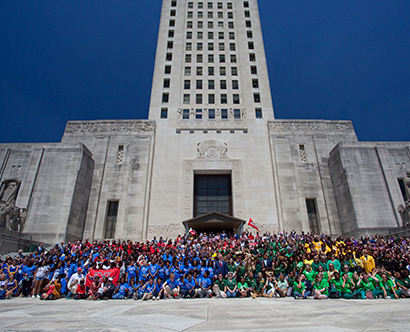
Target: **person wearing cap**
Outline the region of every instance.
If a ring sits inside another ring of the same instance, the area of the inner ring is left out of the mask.
[[[76,290],[78,286],[78,282],[82,279],[86,278],[85,277],[82,272],[82,268],[78,266],[77,271],[77,272],[72,275],[69,280],[67,284],[70,291],[69,292],[66,298],[70,298],[71,296],[72,295],[76,293]]]

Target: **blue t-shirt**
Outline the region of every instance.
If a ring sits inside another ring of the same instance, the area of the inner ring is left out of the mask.
[[[151,264],[149,267],[149,271],[151,274],[151,276],[156,277],[155,273],[158,271],[159,267],[159,265],[155,264]]]
[[[171,279],[167,279],[166,282],[167,284],[170,288],[171,289],[177,288],[179,286],[179,282],[175,277],[174,281],[171,281]]]
[[[190,282],[188,279],[185,280],[183,288],[187,290],[189,290],[196,286],[196,282],[194,278],[193,279],[192,277]]]
[[[148,278],[149,267],[145,267],[143,265],[140,269],[140,272],[139,279],[142,280],[146,281]]]
[[[202,288],[206,289],[211,286],[212,283],[210,278],[202,278],[201,280],[201,284]]]
[[[155,283],[149,284],[151,283],[148,283],[145,288],[145,292],[147,293],[151,293],[155,290],[156,286],[156,284]]]
[[[120,295],[125,295],[125,294],[129,288],[129,285],[127,283],[123,283],[125,284],[121,284],[119,287],[119,289],[118,293],[122,294]]]
[[[36,269],[37,268],[33,265],[32,267],[24,266],[22,270],[23,275],[24,274],[28,274],[27,275],[28,278],[32,278],[34,277],[34,273]]]
[[[137,267],[134,265],[132,265],[128,267],[127,270],[128,276],[129,278],[133,276],[136,276],[137,275],[136,270],[137,272]]]

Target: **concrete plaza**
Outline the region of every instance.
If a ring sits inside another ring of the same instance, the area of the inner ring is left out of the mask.
[[[101,301],[79,301],[62,299],[55,301],[41,301],[37,299],[15,299],[0,301],[0,331],[7,331],[154,331],[309,331],[410,331],[410,299],[392,300],[327,300],[319,301],[311,299],[306,300],[280,299],[187,299],[152,301],[117,300]]]

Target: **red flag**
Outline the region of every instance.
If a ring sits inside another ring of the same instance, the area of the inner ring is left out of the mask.
[[[104,277],[110,278],[109,277],[113,278],[113,283],[117,285],[119,277],[120,272],[120,268],[113,268],[111,269],[106,270],[100,269],[90,269],[87,274],[86,281],[86,286],[90,288],[92,281],[93,283],[95,275],[96,276],[100,276],[100,280]]]
[[[258,231],[259,233],[260,231],[259,230],[251,218],[249,218],[249,220],[248,225],[252,227]]]

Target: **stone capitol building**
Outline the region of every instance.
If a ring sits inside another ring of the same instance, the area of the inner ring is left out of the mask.
[[[163,0],[148,119],[128,120],[68,121],[60,143],[0,144],[0,252],[17,249],[31,243],[41,241],[46,244],[81,239],[115,239],[148,240],[154,236],[174,237],[192,228],[198,231],[241,231],[247,228],[246,221],[251,217],[261,232],[300,231],[322,234],[356,236],[379,233],[405,232],[409,223],[410,195],[410,142],[359,142],[351,121],[301,120],[275,120],[273,109],[257,0]]]

